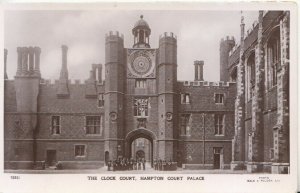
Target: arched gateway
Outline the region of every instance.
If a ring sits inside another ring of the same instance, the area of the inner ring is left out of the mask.
[[[132,157],[132,145],[133,141],[139,138],[144,138],[148,140],[149,140],[151,148],[150,149],[151,153],[150,151],[151,157],[150,155],[151,164],[152,166],[153,160],[153,155],[155,155],[156,151],[156,140],[157,138],[155,134],[151,131],[143,128],[139,128],[132,131],[127,134],[125,140],[125,157],[130,158]]]

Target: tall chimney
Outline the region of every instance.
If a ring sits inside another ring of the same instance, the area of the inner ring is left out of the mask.
[[[28,71],[28,49],[27,47],[23,47],[22,50],[22,75],[27,75]]]
[[[67,61],[67,55],[68,47],[65,45],[63,45],[61,46],[62,50],[62,67],[60,75],[60,79],[64,79],[68,80],[68,76]]]
[[[4,49],[4,79],[7,80],[8,78],[6,69],[7,61],[7,56],[8,52],[7,49]]]
[[[22,47],[17,47],[18,59],[17,70],[16,74],[17,76],[21,75],[22,71],[22,51],[23,51]]]
[[[38,47],[34,47],[34,52],[35,60],[34,58],[35,62],[34,60],[35,65],[34,66],[34,70],[36,75],[40,76],[40,57],[41,49]]]
[[[59,83],[57,92],[57,96],[60,98],[64,98],[69,97],[68,80],[67,60],[67,53],[68,47],[64,45],[62,45],[62,67],[61,69]]]
[[[102,83],[102,64],[98,64],[98,82],[101,83]]]
[[[200,61],[196,60],[195,62],[194,60],[195,74],[195,81],[201,81],[205,80],[203,78],[203,71],[204,61]]]
[[[28,49],[29,57],[29,73],[32,74],[34,73],[34,48],[33,47],[29,47]]]

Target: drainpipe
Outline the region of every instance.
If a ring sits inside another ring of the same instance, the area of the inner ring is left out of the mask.
[[[205,167],[205,113],[202,113],[203,125],[203,167]]]

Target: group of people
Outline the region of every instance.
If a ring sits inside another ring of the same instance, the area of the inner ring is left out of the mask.
[[[109,160],[107,163],[107,170],[110,171],[116,171],[135,170],[145,170],[146,164],[146,162],[144,158],[139,158],[135,159],[131,158],[127,158],[123,157],[125,158],[119,158],[113,161]],[[155,159],[153,162],[153,167],[155,170],[164,171],[169,171],[176,170],[177,168],[177,163],[170,160],[168,161],[159,159]]]
[[[107,164],[107,167],[108,171],[117,171],[134,170],[145,170],[145,168],[146,162],[144,158],[134,159],[133,158],[129,159],[124,157],[125,158],[120,158],[113,161],[109,160]]]
[[[167,161],[165,160],[157,159],[159,160],[154,160],[154,164],[153,162],[154,168],[155,170],[164,171],[169,171],[176,170],[177,168],[177,163],[172,161],[172,160]]]

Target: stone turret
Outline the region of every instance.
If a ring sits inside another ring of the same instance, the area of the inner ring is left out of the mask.
[[[67,55],[68,47],[66,45],[62,45],[62,66],[60,74],[59,82],[57,90],[57,96],[60,98],[64,98],[69,97],[70,92],[69,94],[68,81],[69,83],[68,77],[67,60]]]
[[[234,47],[235,43],[235,39],[232,37],[227,36],[226,38],[222,38],[220,42],[220,81],[228,82],[229,80],[229,75],[228,64],[229,54],[230,50]]]
[[[171,159],[173,160],[177,160],[176,154],[177,150],[175,141],[173,140],[176,128],[176,109],[175,104],[176,90],[175,86],[177,81],[177,40],[173,33],[168,34],[164,33],[159,40],[159,46],[158,53],[159,51],[158,66],[158,103],[160,104],[158,108],[158,125],[159,129],[158,140],[159,155],[156,155],[158,158],[167,160]]]
[[[255,77],[256,75],[255,82],[255,87],[252,99],[252,131],[249,132],[248,141],[248,163],[247,168],[248,172],[259,172],[263,170],[262,162],[264,161],[264,148],[261,148],[265,145],[263,143],[264,139],[263,135],[264,131],[263,130],[264,126],[263,119],[263,113],[264,107],[263,103],[264,93],[264,57],[263,50],[264,52],[262,40],[263,36],[262,37],[263,32],[263,28],[262,24],[263,20],[263,12],[259,10],[259,22],[258,35],[257,44],[255,48]],[[260,162],[260,164],[257,163]]]
[[[105,116],[105,130],[104,134],[105,142],[105,152],[109,152],[109,159],[113,160],[120,156],[124,155],[124,141],[118,139],[123,139],[124,125],[124,95],[125,73],[124,48],[124,41],[123,36],[117,32],[115,33],[111,32],[106,36],[105,43],[105,98],[104,102]]]
[[[232,146],[233,151],[232,152],[232,156],[231,169],[234,170],[244,169],[245,153],[245,125],[244,121],[245,117],[245,69],[244,48],[244,37],[245,29],[244,18],[242,15],[241,19],[241,23],[240,27],[241,31],[240,50],[239,62],[237,66],[237,94],[235,102],[235,133],[234,138],[232,142]]]
[[[290,14],[288,10],[283,13],[283,17],[280,23],[280,40],[282,43],[280,59],[280,65],[278,73],[277,82],[277,123],[273,130],[273,140],[274,158],[274,162],[272,165],[272,173],[288,173],[290,165],[290,156],[289,135],[290,133],[289,116],[289,64],[290,66],[289,59],[290,55],[289,51],[290,45],[289,39],[290,31],[289,32]]]

